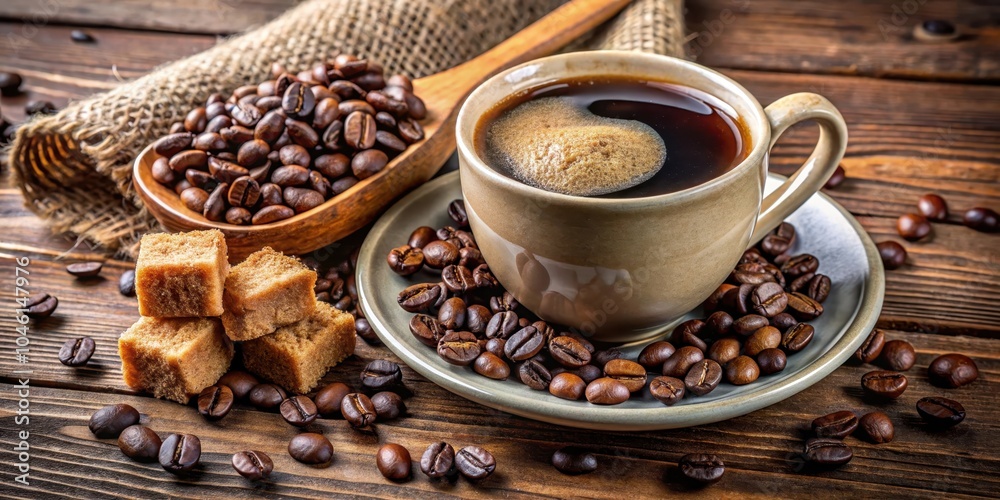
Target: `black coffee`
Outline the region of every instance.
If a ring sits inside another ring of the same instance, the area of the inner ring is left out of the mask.
[[[645,178],[634,177],[640,183],[618,190],[611,186],[593,186],[596,193],[609,198],[628,198],[652,196],[679,191],[701,184],[727,172],[745,158],[751,146],[745,123],[720,100],[699,90],[672,83],[634,80],[611,76],[601,77],[558,81],[508,97],[484,115],[477,125],[477,151],[492,168],[507,176],[544,189],[574,194],[571,190],[549,189],[544,182],[533,182],[518,163],[525,158],[536,159],[541,156],[539,151],[512,151],[511,144],[536,141],[540,130],[550,130],[550,123],[539,123],[538,127],[524,128],[523,138],[500,135],[495,127],[518,108],[530,102],[548,98],[560,99],[544,101],[551,105],[539,110],[542,121],[550,122],[552,113],[568,110],[570,119],[594,126],[593,136],[565,134],[553,140],[566,139],[566,144],[545,144],[547,150],[566,148],[571,152],[560,156],[560,160],[581,162],[582,151],[594,151],[595,165],[608,165],[600,160],[602,154],[616,168],[629,169],[635,166],[617,159],[638,158],[645,162],[654,157],[656,147],[666,147],[659,170]],[[614,148],[623,143],[638,143],[637,149],[616,155]],[[608,176],[593,176],[584,181],[602,182]],[[662,141],[662,146],[651,145],[649,140]]]

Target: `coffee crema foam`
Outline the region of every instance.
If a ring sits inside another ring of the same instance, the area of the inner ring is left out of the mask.
[[[569,195],[586,196],[603,195],[635,186],[649,179],[660,170],[666,160],[666,147],[661,137],[650,126],[638,121],[603,117],[575,104],[570,97],[547,97],[526,102],[511,110],[497,120],[488,131],[487,144],[509,173],[522,182],[546,190]]]

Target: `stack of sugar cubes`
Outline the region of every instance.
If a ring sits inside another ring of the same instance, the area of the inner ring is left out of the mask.
[[[294,393],[305,393],[313,389],[328,370],[355,351],[354,318],[315,298],[316,273],[296,259],[266,247],[250,256],[243,262],[230,268],[224,236],[217,230],[171,234],[147,234],[142,238],[136,266],[135,284],[141,318],[120,336],[119,347],[124,381],[132,388],[151,392],[154,396],[183,403],[215,383],[228,370],[234,354],[234,341],[242,342],[243,363],[247,370]]]

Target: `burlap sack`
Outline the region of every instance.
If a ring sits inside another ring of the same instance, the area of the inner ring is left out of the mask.
[[[454,66],[490,48],[561,4],[563,0],[309,0],[262,27],[231,39],[207,51],[164,66],[143,77],[108,92],[73,103],[55,115],[38,118],[21,127],[11,149],[9,160],[28,207],[49,223],[54,232],[76,235],[120,255],[131,255],[142,233],[161,229],[136,196],[131,183],[132,162],[139,152],[213,92],[228,92],[244,84],[255,83],[269,77],[272,63],[277,61],[294,70],[305,69],[337,52],[352,53],[381,62],[388,73],[402,73],[417,78]],[[613,48],[682,55],[681,0],[636,0],[619,16],[573,48]]]

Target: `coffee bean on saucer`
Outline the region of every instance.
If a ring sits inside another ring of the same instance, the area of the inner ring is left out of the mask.
[[[930,426],[940,428],[945,428],[954,426],[963,421],[966,415],[965,408],[959,402],[949,399],[941,397],[924,397],[917,402],[916,407],[919,414]]]
[[[676,350],[672,344],[666,341],[656,341],[644,347],[638,356],[637,360],[640,365],[651,371],[660,370],[663,364]],[[550,345],[550,351],[552,350]]]
[[[118,437],[118,445],[123,454],[133,460],[141,462],[152,462],[157,460],[157,459],[162,442],[159,436],[151,428],[136,424],[128,427],[123,430]]]
[[[762,283],[755,288],[751,296],[751,301],[755,312],[765,317],[770,318],[784,311],[788,302],[788,298],[782,286],[776,283]]]
[[[66,269],[68,273],[79,278],[90,278],[98,276],[103,267],[103,263],[98,261],[89,261],[87,262],[80,262],[67,265]]]
[[[375,409],[378,420],[391,420],[397,418],[406,412],[406,407],[402,397],[396,393],[387,391],[383,391],[375,394],[370,398]]]
[[[561,473],[569,475],[579,475],[589,473],[595,471],[598,465],[595,455],[583,449],[572,446],[568,446],[558,450],[552,455],[551,462],[554,467]]]
[[[327,438],[319,433],[299,433],[291,439],[288,445],[288,453],[294,459],[302,463],[312,465],[324,465],[329,463],[333,457],[333,446]]]
[[[805,445],[803,456],[807,462],[820,466],[829,467],[834,467],[843,465],[849,462],[853,457],[853,452],[850,447],[841,440],[837,439],[823,438],[814,438],[808,440]]]
[[[119,290],[122,295],[130,297],[135,296],[135,272],[132,268],[128,270],[124,271],[120,277],[119,284]]]
[[[516,298],[509,292],[505,291],[502,295],[491,297],[489,301],[490,310],[495,314],[505,311],[515,311],[520,305]]]
[[[129,405],[125,404],[116,404],[103,407],[94,413],[89,420],[88,427],[93,434],[98,438],[117,438],[125,428],[139,423],[140,415],[136,409]]]
[[[629,399],[630,393],[628,387],[621,382],[613,378],[607,377],[603,377],[595,380],[588,384],[585,391],[585,395],[588,401],[593,404],[606,405],[614,405],[622,403]]]
[[[237,452],[233,455],[231,461],[232,467],[242,476],[252,481],[256,481],[266,479],[273,470],[273,461],[265,452],[251,450]]]
[[[545,345],[545,336],[534,327],[529,325],[519,330],[506,340],[505,347],[505,354],[508,359],[516,362],[526,360],[538,354]]]
[[[58,305],[58,299],[46,293],[41,293],[30,296],[25,306],[26,310],[25,315],[30,318],[38,320],[46,318],[52,315]]]
[[[469,226],[469,221],[465,206],[464,200],[460,199],[456,199],[449,204],[448,209],[448,215],[455,223],[458,228],[464,228]]]
[[[717,362],[710,359],[703,359],[692,366],[685,377],[684,382],[687,392],[700,396],[707,394],[715,389],[721,381],[723,371],[721,366]]]
[[[904,265],[907,257],[907,253],[904,247],[895,241],[886,241],[877,244],[877,248],[884,266],[887,270],[894,270]]]
[[[990,208],[976,207],[967,211],[963,216],[963,224],[977,231],[990,233],[1000,231],[1000,214]]]
[[[880,357],[881,362],[886,369],[896,371],[904,371],[908,370],[915,364],[916,358],[916,354],[915,350],[911,344],[903,340],[892,340],[886,342]]]
[[[578,400],[583,396],[587,385],[580,376],[567,372],[562,372],[552,377],[552,379],[548,387],[549,393],[561,399],[574,400]]]
[[[751,357],[756,357],[762,350],[773,348],[777,348],[781,343],[783,337],[781,333],[777,328],[770,326],[765,326],[756,331],[748,338],[743,347],[744,354]]]
[[[604,365],[604,375],[620,382],[626,386],[630,392],[638,392],[645,386],[646,380],[646,370],[643,366],[636,362],[624,359],[615,359],[608,362]],[[711,372],[711,367],[709,367],[709,372],[704,380],[699,379],[705,383],[710,383],[713,378],[714,372]]]
[[[666,376],[683,379],[694,364],[704,359],[704,353],[698,348],[691,346],[683,346],[678,349],[666,360],[661,368],[661,373]]]
[[[306,396],[300,395],[295,395],[284,400],[280,405],[279,410],[285,421],[294,426],[299,427],[306,427],[316,419],[319,412],[314,402]]]
[[[167,471],[176,474],[184,473],[193,469],[199,463],[201,452],[201,443],[197,436],[189,434],[178,433],[169,435],[162,443],[159,451],[158,458],[160,465]]]
[[[368,363],[362,371],[360,377],[361,385],[367,390],[375,392],[382,391],[391,388],[400,384],[402,380],[402,373],[398,364],[394,362],[382,359],[377,359]]]
[[[409,478],[411,473],[411,458],[407,449],[399,444],[391,443],[386,443],[381,446],[377,452],[376,457],[376,465],[381,474],[386,478],[395,481],[401,481]]]
[[[240,370],[232,370],[223,375],[216,384],[228,386],[231,390],[235,399],[239,400],[243,400],[247,398],[254,387],[259,384],[258,379],[246,371]]]
[[[836,412],[814,419],[812,423],[812,428],[817,437],[824,438],[843,438],[853,433],[860,423],[857,417],[852,411],[843,410]]]
[[[808,296],[798,292],[794,292],[788,295],[788,311],[797,319],[801,321],[810,321],[815,319],[822,315],[824,311],[823,307],[820,303]]]
[[[461,332],[449,332],[442,336],[437,346],[437,353],[446,361],[451,364],[462,366],[466,366],[473,363],[479,356],[481,352],[481,348],[475,335],[469,332],[459,331]],[[508,349],[505,345],[505,353]]]
[[[449,242],[438,240],[427,242],[422,249],[426,265],[434,269],[442,269],[447,266],[458,262],[459,258],[459,249]]]
[[[752,358],[748,356],[738,356],[726,364],[725,369],[726,379],[730,384],[737,385],[745,385],[755,381],[760,377],[760,367],[757,366],[757,362]]]
[[[815,330],[813,326],[806,323],[798,323],[786,330],[781,339],[780,346],[786,353],[793,354],[801,351],[807,347],[811,342],[815,334]]]
[[[922,215],[912,213],[900,216],[897,222],[897,231],[900,236],[910,241],[920,240],[930,234],[931,230],[931,226],[927,219]]]
[[[402,308],[410,313],[423,312],[443,304],[447,297],[447,289],[443,283],[420,283],[408,287],[399,293],[397,301]]]
[[[725,471],[725,466],[723,461],[717,456],[713,454],[698,454],[685,454],[678,462],[679,467],[683,475],[690,480],[704,484],[710,484],[716,482],[721,479]]]
[[[719,339],[712,343],[706,355],[707,358],[717,362],[721,365],[724,365],[733,359],[740,355],[741,347],[740,343],[737,339],[730,337]]]
[[[908,386],[908,380],[903,374],[891,371],[877,370],[866,373],[862,377],[861,382],[862,388],[867,395],[873,396],[886,399],[895,399],[901,396]]]
[[[359,393],[348,393],[341,402],[341,411],[343,416],[354,429],[362,429],[370,427],[375,421],[377,416],[376,410],[372,402],[366,395]]]
[[[766,236],[761,242],[761,249],[767,254],[771,256],[775,256],[783,254],[787,252],[795,241],[796,232],[794,226],[783,221],[778,227]]]
[[[769,348],[763,350],[757,354],[756,359],[761,375],[769,375],[783,371],[787,363],[787,358],[785,354],[781,349],[775,348]]]
[[[810,273],[815,273],[819,266],[819,262],[817,258],[809,254],[803,254],[792,257],[781,266],[780,271],[787,277],[792,278],[796,278],[802,275]]]
[[[685,383],[681,380],[673,377],[661,376],[652,379],[649,385],[650,392],[652,396],[665,405],[672,405],[682,400],[686,392]]]
[[[878,411],[873,411],[862,416],[859,422],[859,428],[863,436],[871,442],[878,444],[891,442],[894,437],[894,426],[889,417],[885,413]]]
[[[260,410],[269,411],[279,407],[282,402],[287,399],[287,395],[283,388],[274,384],[265,383],[255,386],[249,393],[249,401],[254,407]]]
[[[483,351],[476,359],[473,364],[473,368],[476,373],[495,380],[506,380],[510,374],[510,369],[506,362],[497,355],[487,351]],[[491,341],[498,341],[503,342],[503,339],[491,339]]]
[[[234,399],[232,390],[227,385],[213,385],[202,390],[197,399],[198,412],[208,420],[218,420],[226,416],[230,411],[232,407]]]
[[[423,473],[431,478],[440,478],[449,475],[453,469],[455,457],[455,452],[452,446],[444,442],[438,442],[430,444],[420,459],[420,468]]]
[[[923,216],[932,221],[943,221],[947,219],[948,215],[948,209],[947,204],[941,196],[933,193],[929,193],[920,197],[918,201],[918,210]]]
[[[939,387],[950,388],[957,388],[977,380],[979,374],[977,364],[970,358],[962,354],[954,353],[948,353],[940,356],[934,359],[930,364],[928,368],[928,376],[931,383]]]
[[[65,342],[58,353],[58,358],[61,363],[65,365],[74,367],[86,365],[94,353],[95,347],[95,343],[93,339],[89,337],[80,337],[75,339],[71,339]]]
[[[743,336],[748,336],[761,328],[769,325],[769,322],[767,318],[763,316],[755,314],[748,314],[738,318],[734,321],[732,329],[736,333]]]
[[[486,450],[478,446],[468,446],[459,450],[455,455],[455,465],[457,470],[468,479],[473,480],[482,480],[490,476],[496,470],[496,462],[492,454]]]
[[[324,417],[342,416],[341,411],[341,404],[345,396],[353,391],[347,385],[339,382],[334,382],[323,387],[316,393],[313,399],[319,413]]]
[[[541,363],[532,358],[519,366],[518,371],[519,378],[525,385],[534,390],[547,390],[552,378],[550,371]]]
[[[409,246],[415,248],[423,248],[429,243],[437,240],[436,232],[433,228],[426,226],[421,226],[414,230],[409,238],[408,243]]]

